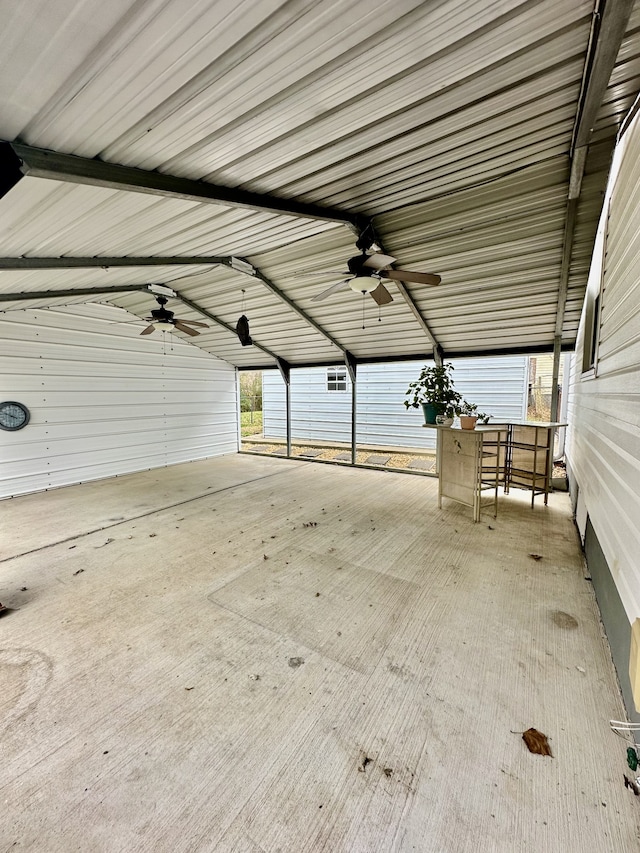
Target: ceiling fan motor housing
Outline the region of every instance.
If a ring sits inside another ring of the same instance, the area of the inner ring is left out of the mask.
[[[167,298],[158,295],[156,298],[160,308],[151,310],[151,315],[156,322],[173,323],[174,313],[164,307],[167,302]]]
[[[368,293],[376,289],[380,283],[380,277],[375,274],[375,270],[364,266],[369,256],[364,252],[360,255],[354,256],[348,260],[348,268],[350,273],[356,277],[348,282],[350,288],[354,291],[360,293]]]
[[[371,277],[373,270],[364,266],[364,265],[368,258],[366,253],[349,258],[347,265],[350,273],[358,277]]]

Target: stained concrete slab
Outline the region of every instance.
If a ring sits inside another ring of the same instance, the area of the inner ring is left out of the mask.
[[[595,851],[638,852],[638,800],[623,785],[626,746],[606,724],[625,714],[608,646],[602,634],[592,586],[585,578],[568,495],[550,494],[548,507],[530,508],[530,497],[518,491],[501,498],[500,515],[491,525],[473,523],[467,508],[452,502],[437,510],[437,480],[343,466],[330,466],[243,454],[129,476],[3,503],[2,509],[20,530],[22,555],[2,562],[0,600],[13,610],[0,619],[0,729],[2,733],[0,848],[43,853],[94,851],[340,851],[344,853],[438,853]],[[533,725],[548,736],[554,758],[529,754],[520,733]],[[107,511],[113,519],[109,530],[94,527]]]

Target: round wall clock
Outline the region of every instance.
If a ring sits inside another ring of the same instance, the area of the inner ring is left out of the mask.
[[[28,408],[22,404],[14,401],[5,401],[0,403],[0,428],[6,430],[13,431],[18,430],[24,427],[29,423],[30,415]]]

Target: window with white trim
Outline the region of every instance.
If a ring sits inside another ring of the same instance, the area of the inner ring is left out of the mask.
[[[344,367],[333,367],[327,368],[327,392],[343,392],[347,390],[347,375],[346,366]]]

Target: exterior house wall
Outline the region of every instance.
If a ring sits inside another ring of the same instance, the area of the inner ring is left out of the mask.
[[[238,423],[235,369],[169,334],[165,342],[161,334],[139,337],[140,325],[118,323],[132,317],[120,309],[102,305],[80,305],[61,309],[10,311],[0,316],[0,399],[23,402],[31,412],[30,424],[16,432],[0,430],[0,498],[238,451]]]
[[[424,363],[416,362],[358,365],[357,384],[357,440],[359,444],[435,449],[434,431],[422,429],[423,417],[421,410],[405,409],[403,403],[408,384],[416,379]],[[490,414],[495,421],[524,418],[526,414],[528,378],[528,359],[524,357],[500,357],[496,358],[462,359],[454,362],[454,379],[456,387],[466,398],[478,404],[480,410]],[[327,391],[327,368],[309,368],[291,371],[292,437],[298,439],[351,442],[351,383],[347,380],[345,391]],[[266,438],[282,439],[286,438],[285,395],[284,383],[277,371],[264,371],[263,376],[263,433]]]
[[[567,458],[576,517],[627,706],[633,714],[629,669],[629,650],[631,627],[640,616],[640,392],[640,127],[636,121],[625,137],[619,168],[611,193],[608,219],[603,219],[602,232],[606,234],[603,264],[595,254],[572,367]],[[596,343],[594,368],[588,369],[593,339]],[[592,317],[598,337],[592,338]],[[600,308],[594,314],[598,293]]]

